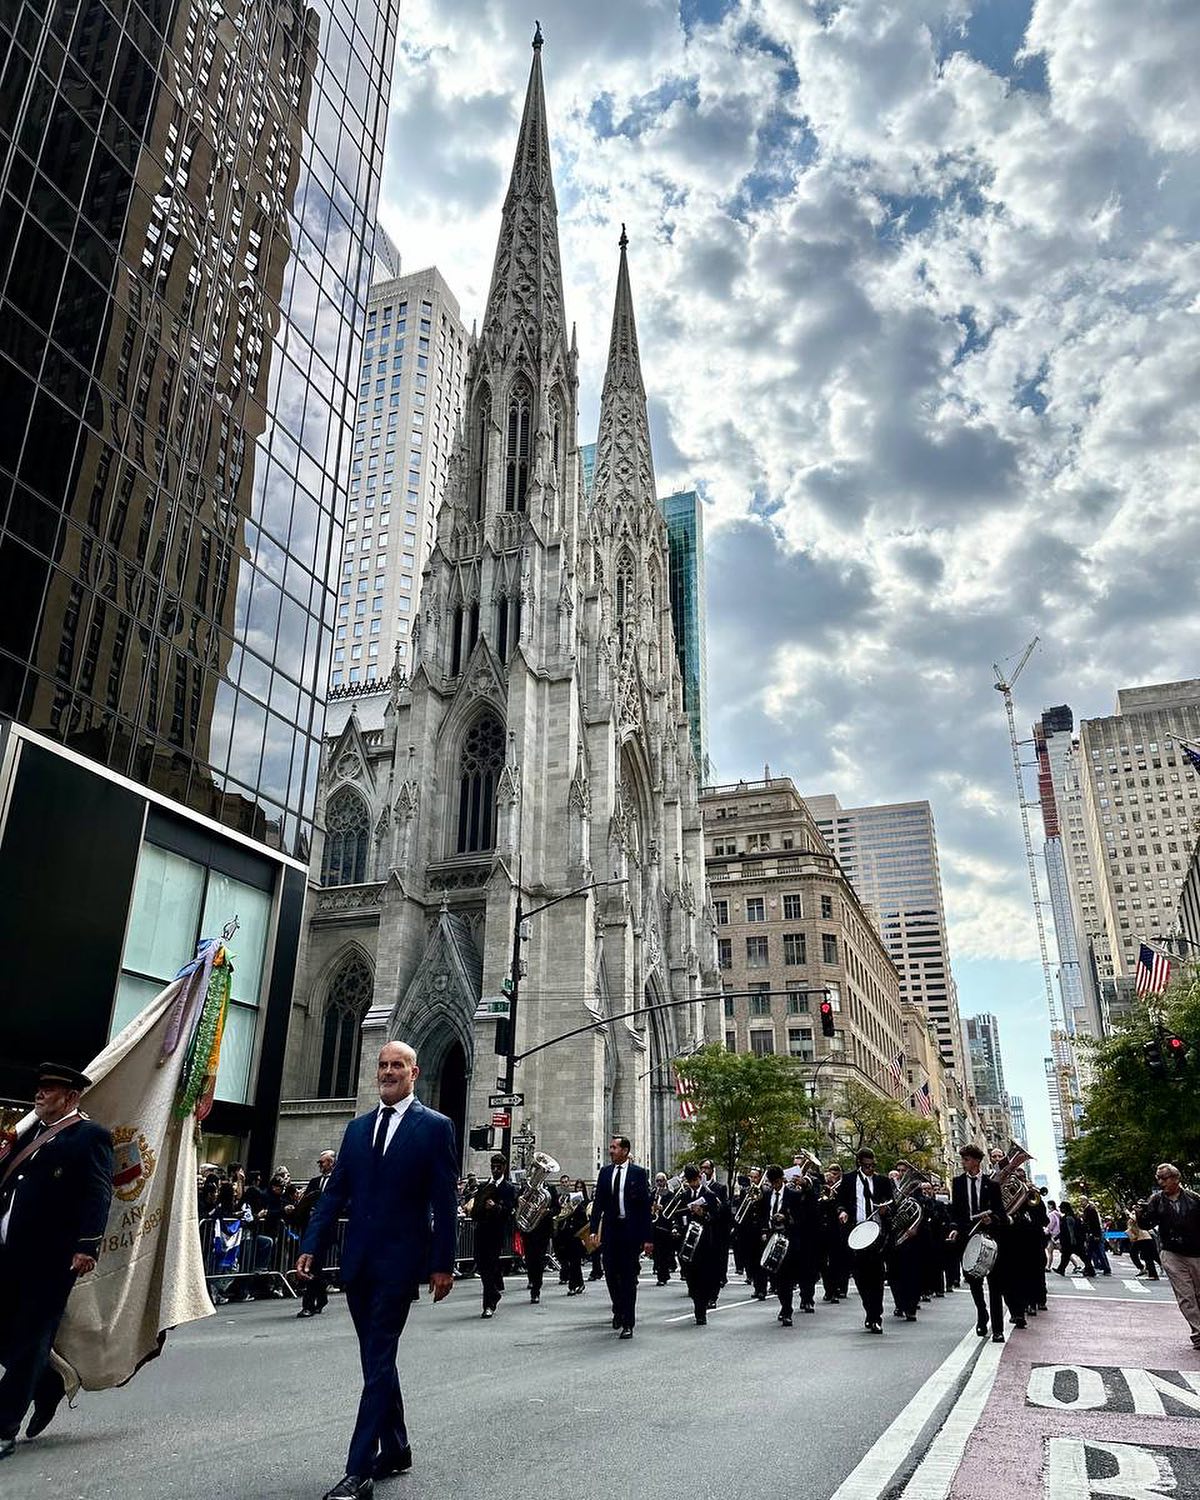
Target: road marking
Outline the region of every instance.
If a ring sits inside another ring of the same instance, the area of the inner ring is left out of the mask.
[[[1103,1300],[1127,1303],[1137,1303],[1144,1305],[1141,1298],[1127,1297],[1103,1294],[1099,1294]],[[1049,1300],[1088,1300],[1070,1294],[1062,1293],[1048,1293]],[[1153,1299],[1161,1305],[1171,1305],[1168,1298],[1161,1296],[1154,1296]]]
[[[719,1304],[716,1308],[708,1308],[708,1313],[749,1305],[756,1299],[751,1298],[739,1302]],[[685,1313],[662,1319],[663,1323],[673,1323],[695,1317],[694,1310]]]
[[[979,1420],[992,1388],[1004,1346],[993,1343],[983,1344],[981,1352],[965,1388],[902,1494],[902,1500],[946,1500],[969,1439]]]
[[[910,1451],[931,1416],[959,1380],[979,1345],[978,1337],[973,1331],[968,1333],[920,1388],[833,1495],[830,1500],[877,1500]]]
[[[1133,1279],[1124,1279],[1123,1284],[1127,1289],[1144,1294],[1148,1294],[1149,1289],[1140,1282]]]

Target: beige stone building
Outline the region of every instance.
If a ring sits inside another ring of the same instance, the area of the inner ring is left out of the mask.
[[[833,1101],[850,1078],[908,1107],[908,1088],[892,1071],[906,1050],[899,976],[873,923],[827,847],[789,777],[706,787],[701,794],[710,900],[716,927],[719,971],[724,997],[710,1000],[706,1031],[725,1040],[728,1050],[789,1054],[814,1064],[810,1088]],[[818,1006],[826,992],[834,1007],[835,1035],[823,1037]]]

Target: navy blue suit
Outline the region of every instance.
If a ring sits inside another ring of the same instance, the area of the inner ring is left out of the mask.
[[[625,1218],[620,1217],[618,1203],[612,1192],[612,1180],[615,1167],[610,1165],[600,1170],[591,1209],[591,1227],[594,1234],[599,1227],[601,1234],[601,1251],[606,1281],[619,1327],[632,1329],[635,1325],[635,1313],[640,1252],[644,1244],[652,1241],[651,1198],[649,1177],[645,1169],[627,1160],[622,1167],[625,1177],[623,1192]]]
[[[414,1099],[396,1125],[383,1157],[377,1160],[372,1149],[378,1110],[358,1117],[347,1126],[328,1186],[319,1198],[302,1242],[301,1253],[323,1256],[343,1215],[348,1219],[339,1273],[359,1341],[364,1385],[347,1463],[347,1474],[370,1476],[376,1458],[393,1461],[409,1443],[395,1358],[398,1342],[419,1284],[433,1272],[452,1273],[455,1259],[457,1206],[457,1157],[452,1121]]]

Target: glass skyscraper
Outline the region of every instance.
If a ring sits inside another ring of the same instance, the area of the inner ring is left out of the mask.
[[[123,0],[30,0],[4,7],[0,123],[0,725],[5,731],[0,889],[18,893],[0,919],[18,941],[88,948],[86,985],[71,960],[6,1061],[35,1062],[53,1024],[82,1061],[226,906],[243,906],[242,1016],[237,1103],[266,1108],[275,1045],[267,1000],[287,999],[311,829],[345,481],[398,7],[395,0]],[[30,858],[68,882],[57,894],[26,878]],[[252,889],[266,900],[248,927]]]
[[[670,555],[669,590],[677,655],[684,686],[684,705],[689,717],[692,746],[703,786],[713,779],[707,751],[708,712],[707,689],[706,600],[702,501],[694,490],[669,495],[660,500],[660,508],[666,522]]]

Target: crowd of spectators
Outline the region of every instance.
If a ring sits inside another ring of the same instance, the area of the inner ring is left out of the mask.
[[[265,1185],[258,1170],[246,1171],[240,1162],[224,1167],[212,1164],[202,1167],[198,1184],[198,1215],[213,1303],[287,1296],[278,1273],[292,1264],[307,1217],[302,1184],[292,1180],[287,1167],[277,1167]]]

